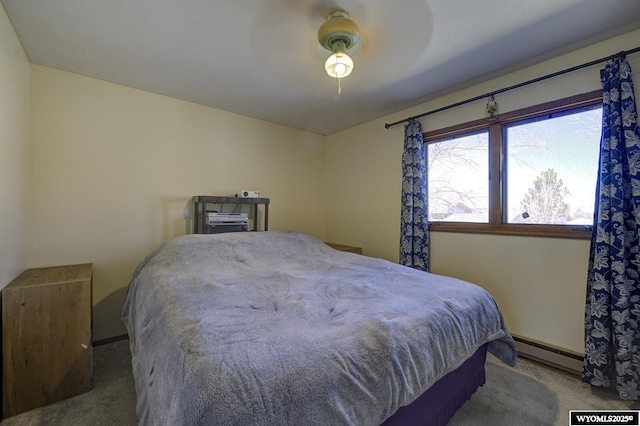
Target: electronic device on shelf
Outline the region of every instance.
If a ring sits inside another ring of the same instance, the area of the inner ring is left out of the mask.
[[[240,232],[248,231],[248,213],[231,213],[207,212],[207,222],[210,228],[210,233]]]
[[[258,197],[240,197],[238,193],[233,196],[217,196],[197,195],[192,197],[193,209],[193,222],[192,233],[197,234],[203,234],[227,232],[254,231],[268,231],[268,224],[270,199]],[[249,195],[255,195],[256,191],[245,191]],[[225,213],[225,211],[234,212],[233,214]],[[247,213],[234,213],[244,211]]]

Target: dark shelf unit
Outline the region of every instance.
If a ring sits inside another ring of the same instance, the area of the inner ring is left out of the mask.
[[[205,234],[209,233],[209,226],[206,221],[207,215],[207,204],[226,204],[249,205],[251,206],[253,217],[253,227],[252,231],[258,231],[258,207],[264,204],[264,231],[268,231],[268,214],[270,198],[251,198],[224,196],[211,196],[199,195],[192,197],[193,207],[193,233],[198,234]]]

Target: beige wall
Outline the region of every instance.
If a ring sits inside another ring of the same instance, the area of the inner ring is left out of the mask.
[[[31,184],[29,226],[29,267],[94,262],[94,339],[98,340],[126,333],[119,319],[127,285],[135,267],[151,249],[164,240],[187,233],[190,197],[194,195],[229,195],[245,189],[254,190],[271,199],[269,229],[298,229],[322,238],[324,233],[322,189],[323,181],[323,137],[226,112],[34,64],[31,69]]]
[[[327,194],[326,238],[331,241],[362,246],[365,254],[398,261],[399,217],[403,124],[385,130],[384,124],[399,120],[579,64],[602,58],[620,51],[637,47],[640,30],[624,35],[470,88],[326,137],[326,158],[327,188],[340,188]],[[460,234],[432,233],[432,271],[478,283],[490,291],[497,299],[512,333],[577,352],[583,353],[583,317],[589,241]],[[601,64],[583,70],[495,96],[501,111],[506,112],[573,95],[600,89],[599,72]],[[486,99],[421,119],[424,132],[484,117]],[[640,55],[629,56],[636,83],[640,81]]]
[[[28,202],[29,184],[28,156],[29,118],[29,62],[4,10],[0,4],[0,289],[8,284],[27,267]]]

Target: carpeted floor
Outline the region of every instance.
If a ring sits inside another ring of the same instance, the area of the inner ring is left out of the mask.
[[[595,392],[576,377],[547,368],[520,358],[515,368],[507,367],[489,354],[487,364],[487,382],[458,412],[451,422],[451,426],[489,425],[494,426],[565,426],[569,424],[568,416],[571,409],[589,410],[640,409],[640,404],[620,400],[605,392]],[[26,426],[47,425],[82,426],[113,425],[124,426],[137,424],[135,409],[135,397],[128,341],[114,342],[93,348],[93,384],[90,392],[0,421],[0,426]]]

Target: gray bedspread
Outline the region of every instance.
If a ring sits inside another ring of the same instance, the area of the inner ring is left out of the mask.
[[[414,270],[388,261],[334,250],[315,238],[295,231],[182,236],[163,243],[137,267],[129,287],[122,317],[129,334],[137,396],[137,412],[141,425],[379,425],[400,407],[409,404],[438,379],[461,364],[482,345],[489,342],[489,351],[509,365],[515,365],[516,350],[494,299],[483,289],[467,282]]]

